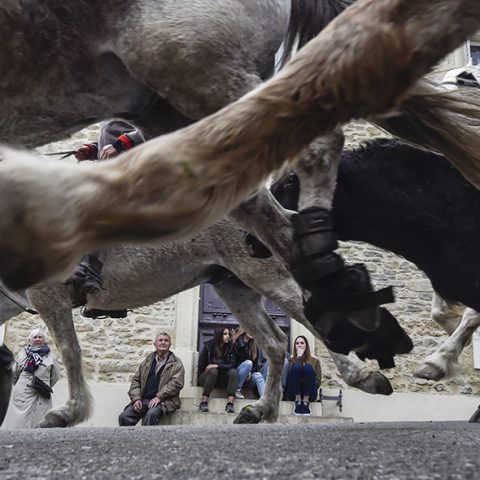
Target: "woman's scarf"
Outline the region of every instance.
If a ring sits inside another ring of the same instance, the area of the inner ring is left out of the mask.
[[[41,347],[35,347],[29,346],[25,347],[25,352],[27,357],[24,364],[24,370],[31,373],[38,369],[39,365],[43,363],[43,356],[47,355],[50,351],[49,345],[45,345]]]

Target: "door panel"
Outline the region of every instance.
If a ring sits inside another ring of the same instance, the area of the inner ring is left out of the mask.
[[[212,284],[202,284],[200,288],[199,322],[197,347],[199,352],[203,348],[203,344],[212,338],[214,331],[217,326],[225,326],[233,329],[238,326],[238,321],[228,308],[216,294]],[[265,307],[267,312],[276,322],[283,331],[289,336],[290,334],[290,320],[272,301],[265,301]]]

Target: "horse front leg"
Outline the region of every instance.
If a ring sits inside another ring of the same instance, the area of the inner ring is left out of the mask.
[[[450,302],[449,302],[444,299],[437,293],[433,290],[433,294],[431,310],[431,315],[432,319],[446,331],[448,335],[452,335],[459,325],[465,310],[465,306]]]
[[[93,405],[92,398],[83,375],[81,350],[74,327],[72,314],[68,294],[64,297],[61,305],[50,302],[46,302],[47,292],[40,287],[35,287],[28,292],[33,304],[49,329],[59,351],[67,373],[69,392],[69,398],[65,405],[50,410],[38,426],[42,428],[59,427],[69,427],[87,420],[91,416]],[[67,293],[68,287],[62,286]],[[41,304],[39,299],[43,299]],[[51,284],[48,288],[52,289]]]
[[[474,332],[480,324],[480,313],[468,307],[464,313],[460,323],[453,333],[433,354],[426,358],[424,362],[414,373],[415,377],[438,381],[446,376],[450,371],[452,366],[458,359],[465,346],[469,343]]]
[[[387,377],[379,371],[371,369],[367,364],[363,362],[353,353],[348,355],[339,354],[329,350],[329,353],[339,372],[346,384],[352,387],[363,391],[367,393],[374,394],[389,395],[394,392],[391,384]]]
[[[287,337],[266,312],[262,304],[262,298],[260,294],[248,287],[236,278],[227,280],[215,285],[215,290],[236,317],[243,328],[252,335],[264,352],[268,360],[268,374],[264,393],[261,398],[254,403],[243,408],[235,419],[233,423],[247,423],[274,422],[278,419],[279,405],[281,398],[281,392],[280,383],[287,344]]]

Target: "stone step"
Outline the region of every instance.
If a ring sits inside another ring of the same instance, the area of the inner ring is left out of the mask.
[[[180,410],[171,415],[164,418],[161,423],[165,425],[217,425],[232,424],[237,414],[227,414],[225,411],[226,398],[210,398],[209,403],[209,413],[199,412],[198,408],[200,400],[199,396],[194,397],[182,397],[182,406]],[[293,402],[282,401],[280,404],[280,412],[278,423],[285,424],[318,423],[346,423],[353,422],[353,418],[338,416],[322,416],[322,404],[315,402],[310,404],[312,413],[310,416],[297,416],[293,414]],[[251,399],[239,400],[235,400],[235,412],[238,413],[244,407],[252,403]]]

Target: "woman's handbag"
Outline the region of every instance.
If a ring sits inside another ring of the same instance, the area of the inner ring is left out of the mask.
[[[50,399],[53,392],[52,388],[47,384],[39,378],[35,376],[33,376],[32,382],[29,386],[37,391],[38,394],[42,397],[46,399]]]

